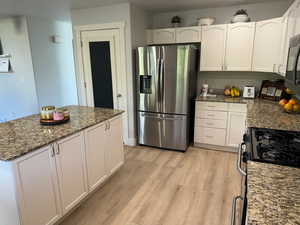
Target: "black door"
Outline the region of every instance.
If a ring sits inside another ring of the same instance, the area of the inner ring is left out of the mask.
[[[109,41],[101,41],[99,42],[90,42],[89,44],[91,64],[92,80],[93,85],[94,105],[96,107],[113,108],[113,92],[112,79],[111,62],[110,49],[110,45]]]

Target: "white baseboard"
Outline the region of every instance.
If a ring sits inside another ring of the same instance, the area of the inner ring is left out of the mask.
[[[124,140],[124,144],[130,146],[136,146],[137,144],[137,139],[135,138],[129,138],[126,140]]]

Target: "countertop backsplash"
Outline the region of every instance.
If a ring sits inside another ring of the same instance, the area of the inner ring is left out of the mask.
[[[226,86],[234,86],[238,88],[242,91],[243,87],[247,85],[255,86],[256,88],[256,92],[260,91],[262,79],[263,80],[282,79],[282,76],[276,74],[270,73],[247,72],[199,72],[198,74],[197,93],[197,97],[201,92],[201,88],[203,84],[208,84],[211,93],[212,90],[214,94],[219,94],[223,94],[223,91]],[[220,92],[221,89],[221,93]]]

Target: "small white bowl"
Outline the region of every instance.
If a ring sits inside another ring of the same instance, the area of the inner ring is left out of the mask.
[[[233,17],[232,22],[232,23],[245,22],[249,22],[250,20],[250,18],[246,15],[237,15]]]
[[[216,19],[217,18],[211,17],[200,17],[202,18],[198,18],[198,25],[201,26],[206,26],[214,24],[214,23]]]

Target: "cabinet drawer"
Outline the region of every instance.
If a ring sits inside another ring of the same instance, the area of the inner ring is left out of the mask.
[[[209,144],[214,145],[225,146],[226,134],[226,130],[224,129],[209,128],[203,127],[195,127],[195,129],[194,142],[199,143]]]
[[[207,110],[218,111],[228,111],[228,103],[216,102],[196,102],[196,112],[199,111]]]
[[[198,127],[200,126],[201,127],[219,128],[225,129],[227,126],[227,120],[221,120],[205,119],[195,119],[195,126]]]
[[[230,103],[229,106],[229,111],[232,112],[242,112],[246,113],[247,111],[247,104],[246,104]]]
[[[227,121],[227,112],[217,111],[197,111],[195,117],[201,119],[216,119],[223,120]]]

